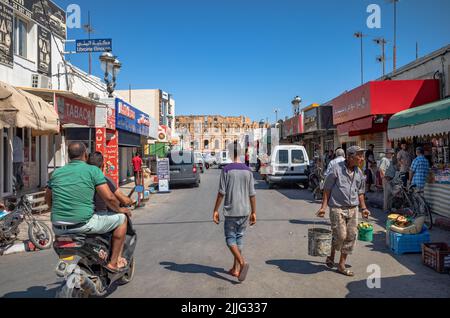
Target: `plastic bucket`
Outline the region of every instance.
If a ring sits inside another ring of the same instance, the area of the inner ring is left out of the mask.
[[[332,238],[332,233],[330,230],[318,228],[308,229],[308,255],[315,257],[324,257],[329,256],[331,252]]]
[[[373,235],[374,231],[373,228],[369,229],[365,229],[359,228],[358,231],[358,240],[361,241],[368,242],[372,242],[373,240]]]

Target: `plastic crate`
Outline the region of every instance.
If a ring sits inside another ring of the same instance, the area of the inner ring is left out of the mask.
[[[446,258],[448,259],[450,256],[450,247],[445,243],[424,243],[422,251],[422,258],[424,265],[432,268],[440,273],[445,273],[448,269],[449,266],[446,266]]]
[[[430,243],[430,235],[428,230],[425,226],[423,230],[420,234],[411,235],[409,234],[401,234],[390,231],[390,247],[393,253],[397,255],[400,255],[408,253],[422,253],[422,244],[426,243]]]

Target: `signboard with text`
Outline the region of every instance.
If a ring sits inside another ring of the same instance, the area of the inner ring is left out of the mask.
[[[91,105],[84,104],[66,97],[57,96],[57,105],[59,117],[62,124],[73,124],[93,127],[95,124],[95,106]]]
[[[157,172],[159,184],[159,192],[160,192],[164,193],[169,191],[170,170],[170,163],[168,158],[164,158],[162,159],[158,159],[157,162]]]
[[[112,39],[90,39],[86,40],[76,40],[76,52],[79,53],[95,53],[99,52],[112,51]]]
[[[104,157],[104,161],[105,165],[104,170],[105,175],[115,182],[116,186],[118,186],[119,177],[118,168],[118,133],[115,131],[109,131],[104,128],[96,128],[96,141],[95,146],[97,151],[102,153]]]
[[[51,51],[51,36],[50,32],[43,28],[39,26],[38,29],[38,57],[37,55],[38,72],[45,75],[50,77],[52,76],[51,59],[52,52]]]
[[[144,136],[149,136],[150,121],[150,117],[146,114],[120,99],[116,98],[116,128],[136,134]]]
[[[9,67],[13,67],[14,52],[13,47],[13,21],[14,21],[12,9],[5,5],[0,2],[0,63]]]

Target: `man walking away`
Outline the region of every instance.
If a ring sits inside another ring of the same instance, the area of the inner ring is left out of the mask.
[[[127,229],[127,219],[126,215],[131,216],[130,210],[121,207],[119,202],[109,188],[102,172],[99,168],[86,163],[88,158],[85,144],[81,142],[73,142],[68,148],[70,163],[54,172],[49,182],[45,197],[47,203],[51,210],[51,216],[54,233],[58,236],[74,234],[104,234],[113,232],[112,241],[112,254],[109,262],[106,267],[112,272],[117,272],[125,269],[121,257]],[[117,213],[94,214],[94,196],[96,191],[112,211],[117,211]]]
[[[371,144],[369,146],[369,150],[366,151],[365,156],[365,161],[366,165],[365,170],[367,185],[367,192],[372,192],[372,185],[375,183],[375,179],[377,177],[373,174],[372,167],[374,163],[376,164],[374,152],[374,146],[375,145]]]
[[[417,147],[416,152],[417,158],[413,162],[410,171],[409,181],[411,185],[416,187],[419,192],[423,192],[427,181],[430,170],[430,166],[429,161],[425,158],[424,154],[425,154],[423,147]]]
[[[229,274],[238,278],[241,283],[245,280],[249,269],[249,264],[245,262],[242,252],[243,248],[243,239],[250,220],[250,226],[256,225],[256,195],[253,175],[250,169],[239,161],[241,149],[238,142],[229,145],[231,155],[233,156],[233,163],[225,167],[222,171],[220,179],[219,192],[216,201],[213,218],[214,222],[218,225],[220,222],[220,216],[219,209],[224,199],[225,232],[226,242],[234,258],[234,264]]]
[[[381,161],[379,170],[382,181],[384,196],[384,201],[383,210],[386,212],[390,212],[390,202],[392,199],[392,193],[391,195],[392,190],[390,184],[390,180],[389,180],[387,175],[386,175],[392,163],[392,160],[396,152],[392,149],[387,149],[386,152],[386,157],[384,157]]]
[[[326,263],[330,269],[335,267],[335,255],[336,251],[340,251],[341,255],[337,271],[346,276],[354,276],[354,273],[346,268],[346,262],[348,255],[352,254],[356,243],[358,220],[358,214],[361,207],[363,217],[368,218],[370,213],[365,204],[365,179],[362,171],[358,168],[364,159],[364,150],[357,146],[352,146],[347,151],[347,160],[334,166],[331,172],[327,177],[325,181],[324,192],[324,197],[321,208],[317,214],[321,218],[325,217],[326,211],[326,207],[330,206],[330,216],[333,234],[332,249],[331,255],[327,258]]]
[[[139,152],[138,151],[132,159],[133,171],[134,171],[135,185],[137,185],[135,186],[142,185],[141,177],[142,179],[142,169],[143,161]]]
[[[331,161],[328,166],[327,170],[325,174],[325,178],[331,172],[334,166],[340,163],[345,161],[345,152],[342,148],[338,148],[336,151],[336,158]]]

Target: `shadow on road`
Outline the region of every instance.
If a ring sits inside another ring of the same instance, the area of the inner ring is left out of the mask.
[[[55,298],[56,296],[57,290],[61,287],[60,283],[55,283],[47,286],[34,286],[29,288],[25,291],[16,292],[12,292],[4,295],[3,298]]]
[[[239,284],[239,283],[230,279],[224,277],[218,274],[224,274],[229,275],[223,268],[219,268],[202,265],[196,264],[178,264],[171,262],[160,262],[160,265],[164,266],[165,269],[181,273],[190,274],[206,274],[214,278],[224,280],[233,284]]]
[[[209,223],[213,223],[212,219],[208,221],[183,221],[173,222],[147,223],[143,223],[133,224],[134,227],[146,226],[153,225],[170,225],[189,224],[196,224]]]
[[[276,266],[282,271],[290,273],[301,274],[314,274],[329,270],[327,269],[324,262],[313,262],[302,260],[270,260],[265,262],[266,264]]]
[[[288,221],[292,224],[305,225],[316,225],[331,226],[331,224],[329,221],[325,221],[319,220],[320,221],[308,220],[290,220]]]

